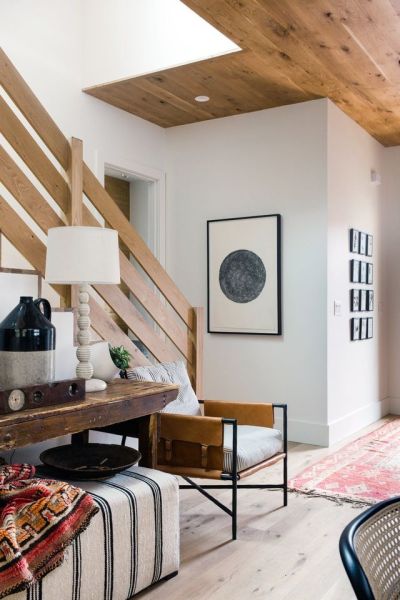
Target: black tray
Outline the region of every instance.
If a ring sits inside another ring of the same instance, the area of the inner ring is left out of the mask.
[[[111,444],[88,443],[83,445],[67,445],[55,447],[47,450],[41,453],[40,459],[46,468],[43,470],[47,473],[49,468],[56,473],[58,477],[63,477],[72,480],[105,479],[110,477],[124,470],[137,463],[141,459],[141,454],[136,450],[127,446]]]

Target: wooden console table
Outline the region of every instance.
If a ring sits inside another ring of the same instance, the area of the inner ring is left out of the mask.
[[[87,433],[79,436],[73,435],[73,442],[78,443],[87,440],[88,430],[105,428],[112,433],[118,433],[118,423],[132,421],[132,432],[137,432],[139,439],[139,448],[143,457],[141,464],[153,467],[149,438],[150,417],[176,398],[179,390],[178,386],[164,384],[130,381],[121,379],[110,383],[105,391],[86,394],[84,400],[61,405],[20,412],[0,417],[0,450],[9,450],[69,434]]]

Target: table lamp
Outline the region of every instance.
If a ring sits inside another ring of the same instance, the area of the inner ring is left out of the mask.
[[[50,283],[58,284],[79,285],[78,330],[79,328],[78,339],[79,344],[76,354],[79,362],[76,368],[77,377],[87,380],[91,378],[93,373],[93,367],[90,361],[90,315],[88,284],[120,284],[120,276],[118,232],[108,228],[79,226],[65,226],[48,229],[45,280]]]

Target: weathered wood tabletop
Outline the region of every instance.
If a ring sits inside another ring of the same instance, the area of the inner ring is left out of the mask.
[[[99,392],[87,393],[83,400],[60,405],[53,407],[47,407],[0,416],[0,450],[12,449],[43,441],[68,434],[73,434],[87,430],[100,428],[124,422],[149,416],[158,412],[177,397],[179,386],[144,382],[135,382],[121,379],[109,384],[105,391]]]

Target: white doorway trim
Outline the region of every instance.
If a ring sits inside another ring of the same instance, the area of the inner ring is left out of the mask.
[[[132,177],[153,183],[153,194],[151,194],[149,210],[149,226],[154,235],[154,247],[150,249],[165,269],[166,261],[166,187],[165,183],[166,177],[165,172],[160,170],[137,163],[133,161],[124,160],[117,165],[109,162],[104,162],[103,174],[106,174],[118,176],[125,175],[128,180]]]

